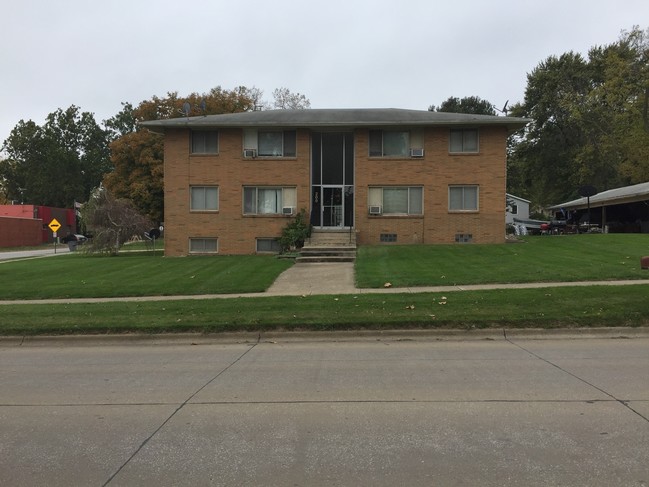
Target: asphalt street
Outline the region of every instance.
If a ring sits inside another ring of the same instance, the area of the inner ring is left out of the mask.
[[[649,338],[579,338],[570,336],[539,339],[520,337],[460,340],[437,337],[367,335],[355,340],[331,337],[323,341],[274,339],[226,342],[212,337],[189,337],[138,339],[2,339],[0,343],[0,486],[255,485],[309,486],[313,485],[566,486],[649,486]]]

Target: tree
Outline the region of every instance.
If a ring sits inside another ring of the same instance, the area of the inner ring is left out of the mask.
[[[104,173],[110,169],[110,165],[107,132],[96,123],[92,114],[88,112],[81,112],[79,108],[73,105],[65,110],[60,109],[48,115],[44,126],[39,126],[32,121],[19,121],[3,144],[3,149],[8,157],[0,163],[0,177],[4,182],[5,195],[7,199],[27,202],[33,204],[58,207],[71,207],[75,201],[85,201],[93,188],[99,184]]]
[[[261,92],[255,88],[238,87],[233,90],[225,90],[218,86],[203,94],[193,93],[185,97],[180,97],[177,92],[169,92],[165,98],[156,97],[143,101],[135,109],[130,103],[122,103],[123,109],[115,116],[103,122],[111,131],[113,140],[110,146],[113,171],[104,175],[103,184],[118,198],[129,198],[138,210],[156,222],[162,222],[164,218],[163,161],[164,153],[162,137],[147,130],[138,129],[137,122],[164,118],[175,118],[187,116],[185,109],[189,108],[189,116],[229,113],[253,110]]]
[[[476,96],[471,96],[460,99],[456,97],[450,97],[446,100],[438,107],[432,104],[429,108],[429,111],[471,114],[496,115],[493,105],[491,103]]]
[[[130,199],[139,210],[155,222],[162,222],[164,211],[163,165],[164,151],[162,138],[147,131],[140,130],[122,136],[111,143],[111,160],[115,169],[104,176],[103,184],[118,197]]]
[[[139,130],[136,123],[140,121],[228,113],[251,111],[259,107],[269,108],[269,104],[262,100],[263,92],[257,88],[238,87],[232,90],[225,90],[218,85],[205,94],[193,93],[185,97],[180,97],[177,92],[171,92],[162,98],[155,96],[148,100],[142,101],[135,109],[130,103],[122,103],[122,109],[118,114],[104,122],[111,135],[111,161],[115,169],[104,176],[103,183],[116,197],[131,199],[137,209],[158,223],[164,221],[163,146],[162,137],[147,130]],[[306,97],[298,93],[294,94],[284,87],[273,91],[275,108],[294,109],[310,108],[310,103]]]
[[[644,182],[649,171],[649,125],[644,111],[649,93],[649,43],[647,33],[635,28],[630,32],[623,32],[618,42],[606,46],[591,48],[587,58],[572,52],[558,56],[551,56],[541,63],[529,74],[524,102],[512,107],[511,115],[532,118],[523,136],[513,149],[508,164],[508,189],[543,205],[577,197],[577,188],[586,184],[594,185],[600,191],[623,185]]]
[[[305,95],[298,93],[291,93],[288,88],[283,87],[273,90],[274,103],[273,106],[277,109],[308,109],[311,107],[310,102]]]
[[[89,252],[106,252],[116,255],[123,244],[135,236],[141,236],[152,228],[152,224],[150,220],[139,213],[129,200],[116,198],[105,188],[98,188],[83,207],[81,211],[81,218],[85,226],[93,235],[91,243],[87,248]]]

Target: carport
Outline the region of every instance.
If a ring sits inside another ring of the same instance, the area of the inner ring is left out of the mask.
[[[575,220],[575,212],[577,220],[584,223],[587,218],[589,203],[590,205],[591,224],[598,224],[606,233],[649,233],[649,182],[607,190],[590,197],[590,201],[585,197],[555,205],[548,208],[560,219],[565,219],[568,212],[573,215],[570,219]]]

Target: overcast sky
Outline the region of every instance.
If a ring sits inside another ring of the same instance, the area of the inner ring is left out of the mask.
[[[623,30],[649,27],[649,0],[547,0],[539,1],[471,0],[328,0],[317,2],[309,0],[154,0],[0,0],[0,80],[0,141],[4,141],[19,120],[32,120],[41,126],[47,114],[73,104],[94,114],[98,123],[120,111],[122,102],[137,103],[175,90],[181,95],[206,92],[219,85],[228,90],[241,85],[263,89],[266,101],[272,101],[272,91],[280,86],[306,95],[313,108],[390,107],[424,110],[451,97],[478,96],[499,106],[523,100],[527,74],[548,57],[570,51],[586,53],[590,47],[615,42]]]

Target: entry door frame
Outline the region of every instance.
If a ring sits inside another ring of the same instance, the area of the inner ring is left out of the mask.
[[[322,199],[320,207],[320,218],[321,228],[345,228],[344,221],[345,210],[344,185],[338,185],[326,184],[320,186],[321,189]],[[331,197],[335,197],[335,189],[340,191],[340,204],[328,204],[326,200],[326,190],[334,190]],[[331,210],[328,216],[326,213],[327,209]],[[339,223],[330,223],[336,221]]]
[[[354,133],[350,131],[312,132],[311,193],[311,209],[312,215],[311,222],[315,228],[326,230],[350,229],[354,227],[354,176],[355,170]],[[341,172],[339,181],[324,181],[323,154],[324,148],[323,135],[339,135],[342,139],[339,163]],[[333,189],[339,191],[340,203],[335,205],[326,204],[325,193]],[[336,217],[331,211],[327,216],[325,212],[335,209]],[[320,174],[313,174],[317,170]]]

